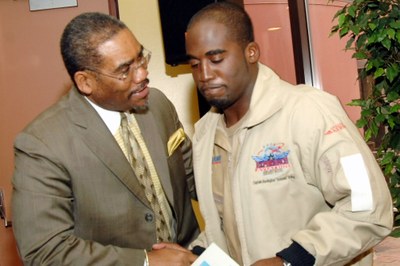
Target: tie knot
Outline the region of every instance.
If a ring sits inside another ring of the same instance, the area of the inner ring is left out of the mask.
[[[120,114],[121,118],[121,127],[126,127],[128,126],[128,122],[127,115],[125,113],[121,112]]]
[[[127,119],[127,115],[123,112],[120,112],[121,120],[126,119]]]

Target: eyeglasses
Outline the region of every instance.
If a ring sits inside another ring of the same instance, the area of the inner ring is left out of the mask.
[[[149,62],[151,58],[151,51],[150,51],[145,48],[143,48],[139,57],[129,65],[128,65],[126,69],[124,70],[119,74],[115,75],[103,72],[95,68],[91,68],[87,67],[86,69],[95,73],[115,79],[122,81],[127,81],[128,77],[130,81],[131,77],[132,79],[132,74],[136,75],[137,71],[141,68],[147,69]]]

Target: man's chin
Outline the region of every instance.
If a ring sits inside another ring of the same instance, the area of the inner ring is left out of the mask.
[[[207,102],[212,106],[220,110],[224,110],[228,108],[228,107],[232,105],[232,103],[226,99],[212,99]]]
[[[145,104],[139,106],[135,106],[131,109],[136,113],[142,113],[147,112],[149,107],[147,101]]]

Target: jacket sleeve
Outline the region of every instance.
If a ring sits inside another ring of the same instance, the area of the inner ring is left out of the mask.
[[[21,259],[25,265],[94,265],[101,262],[101,265],[133,265],[142,266],[145,258],[144,249],[132,249],[109,245],[105,246],[97,242],[83,239],[74,235],[74,212],[75,204],[71,181],[68,172],[57,159],[56,155],[51,152],[42,141],[31,135],[23,133],[17,137],[15,145],[15,172],[12,180],[13,184],[12,209],[13,213],[13,228]]]
[[[306,227],[291,238],[316,258],[315,265],[343,265],[359,255],[369,250],[391,232],[393,220],[393,212],[391,198],[385,179],[372,153],[355,126],[345,113],[339,102],[333,97],[325,95],[328,97],[310,97],[309,100],[300,101],[291,119],[292,127],[296,145],[300,146],[301,163],[307,182],[320,190],[325,200],[332,209],[328,212],[317,213],[309,222]]]

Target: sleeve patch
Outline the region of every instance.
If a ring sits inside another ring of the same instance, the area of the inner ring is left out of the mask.
[[[361,154],[349,155],[351,156],[342,157],[340,160],[344,173],[350,186],[351,192],[351,198],[352,210],[353,212],[362,211],[367,211],[372,210],[373,203],[372,194],[370,183],[366,167]]]

